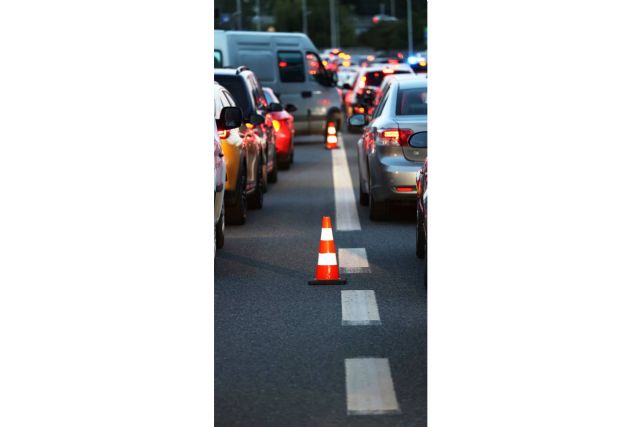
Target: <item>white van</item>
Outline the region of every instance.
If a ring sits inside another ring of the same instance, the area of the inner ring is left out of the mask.
[[[272,88],[284,106],[291,104],[297,108],[293,113],[295,120],[296,134],[314,134],[323,135],[326,131],[328,122],[334,121],[339,129],[342,122],[341,101],[336,85],[335,74],[327,71],[323,66],[317,50],[306,34],[296,33],[215,30],[214,39],[215,49],[214,54],[215,66],[229,68],[246,66],[252,70],[262,85]]]

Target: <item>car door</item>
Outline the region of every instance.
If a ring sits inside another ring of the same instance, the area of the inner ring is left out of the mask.
[[[335,86],[331,85],[327,85],[327,72],[324,68],[321,60],[316,53],[309,51],[305,53],[305,62],[307,73],[306,77],[307,79],[310,110],[308,114],[309,118],[309,132],[315,134],[320,134],[324,132],[325,126],[329,111],[333,108],[340,111],[340,96]],[[320,83],[324,80],[325,84]]]
[[[276,54],[278,63],[279,77],[281,89],[280,93],[275,94],[280,98],[282,105],[291,104],[296,105],[297,109],[293,114],[296,122],[296,131],[300,133],[309,133],[309,118],[311,114],[312,105],[312,93],[307,82],[303,53],[299,50],[278,50]]]

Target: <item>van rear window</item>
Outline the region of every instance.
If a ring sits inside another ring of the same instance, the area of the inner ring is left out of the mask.
[[[302,53],[294,51],[279,51],[277,59],[278,61],[278,66],[281,82],[305,82],[305,73]]]

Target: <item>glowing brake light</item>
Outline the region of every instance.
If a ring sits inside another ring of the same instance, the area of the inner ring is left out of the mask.
[[[358,88],[363,90],[366,85],[366,76],[362,76],[359,81],[358,84]]]
[[[230,131],[228,130],[218,130],[218,134],[219,138],[224,139],[228,138],[229,134],[230,136]]]
[[[246,127],[249,129],[253,129],[254,127],[255,126],[251,123],[246,123]]]
[[[414,187],[408,186],[399,186],[394,188],[397,190],[395,191],[400,192],[411,192],[415,190]]]
[[[425,66],[427,65],[426,61],[419,61],[419,65],[421,66]]]
[[[279,62],[279,67],[282,68],[288,67],[286,66],[288,65],[287,62],[283,61],[282,61]]]
[[[348,67],[352,64],[348,61],[343,61],[342,64],[343,67]]]
[[[381,71],[383,71],[383,74],[393,74],[395,71],[393,69],[389,68],[385,68]]]
[[[409,136],[414,132],[410,129],[383,129],[378,131],[380,139],[379,140],[381,144],[385,145],[389,145],[404,146],[408,145]]]
[[[272,125],[275,131],[278,132],[280,129],[281,125],[280,121],[276,120],[272,120]]]
[[[396,59],[391,59],[387,62],[390,64],[397,64],[400,62]]]

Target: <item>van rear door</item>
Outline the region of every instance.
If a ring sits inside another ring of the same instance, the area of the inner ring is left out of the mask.
[[[294,113],[296,132],[302,134],[307,134],[310,132],[309,123],[309,118],[311,114],[311,108],[310,99],[312,95],[309,85],[306,80],[306,75],[303,52],[296,49],[279,49],[276,53],[277,67],[278,71],[281,91],[276,90],[276,94],[283,105],[290,104],[296,105],[297,109]]]

